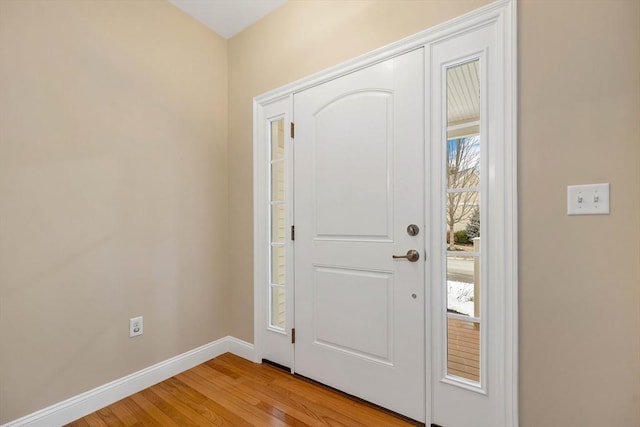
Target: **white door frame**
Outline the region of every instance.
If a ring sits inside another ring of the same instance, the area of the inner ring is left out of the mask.
[[[504,362],[503,371],[495,374],[504,378],[503,389],[492,391],[501,398],[498,407],[505,426],[518,426],[518,321],[517,256],[517,109],[516,0],[500,0],[404,39],[349,61],[254,98],[254,150],[254,328],[255,361],[260,362],[263,358],[269,323],[267,306],[268,298],[269,268],[268,264],[269,230],[268,220],[269,174],[268,168],[269,158],[265,121],[265,108],[278,100],[283,109],[282,115],[292,117],[292,94],[420,47],[429,52],[430,45],[484,25],[495,25],[498,42],[496,54],[501,57],[501,73],[504,77],[503,96],[498,101],[504,114],[501,130],[501,152],[494,154],[502,165],[500,181],[503,194],[492,201],[492,209],[500,212],[500,223],[492,224],[492,238],[501,245],[502,251],[499,262],[494,266],[495,278],[501,282],[496,287],[503,290],[502,306],[491,308],[497,311],[501,329],[504,333],[501,358]],[[426,367],[431,367],[430,298],[425,298]],[[429,426],[431,418],[431,370],[427,368],[426,389],[426,421]],[[429,99],[430,84],[426,83],[425,99]],[[287,325],[286,334],[290,333],[291,325]],[[287,314],[287,319],[292,319],[292,312]],[[292,350],[290,364],[294,366]],[[425,78],[428,83],[431,76],[426,74]],[[291,292],[286,298],[294,298]]]

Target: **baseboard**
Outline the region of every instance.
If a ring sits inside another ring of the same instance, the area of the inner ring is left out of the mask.
[[[254,361],[254,345],[234,337],[229,336],[225,338],[228,340],[228,347],[227,351],[233,354],[248,360]]]
[[[42,427],[61,426],[84,416],[180,373],[227,352],[232,353],[240,357],[253,361],[254,349],[253,345],[233,337],[228,336],[215,341],[166,360],[134,373],[63,401],[3,425],[0,427]]]

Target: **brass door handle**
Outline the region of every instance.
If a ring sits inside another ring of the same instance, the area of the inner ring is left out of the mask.
[[[419,252],[413,249],[411,249],[407,251],[406,255],[392,255],[393,260],[394,259],[406,259],[411,262],[415,262],[419,260]]]

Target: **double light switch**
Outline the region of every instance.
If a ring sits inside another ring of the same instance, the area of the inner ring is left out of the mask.
[[[569,185],[567,188],[567,197],[568,215],[608,214],[610,213],[609,206],[609,183],[603,183],[599,184],[579,185]]]

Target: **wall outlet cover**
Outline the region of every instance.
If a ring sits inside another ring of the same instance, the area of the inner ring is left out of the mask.
[[[129,327],[130,331],[130,337],[133,337],[138,336],[143,334],[143,318],[144,317],[140,316],[139,317],[135,317],[130,319],[130,323]]]

